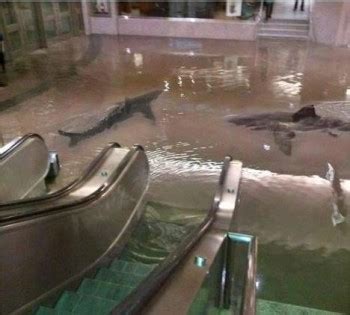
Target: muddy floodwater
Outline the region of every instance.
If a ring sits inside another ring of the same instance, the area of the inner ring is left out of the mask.
[[[141,144],[145,147],[151,164],[150,200],[184,208],[206,210],[210,205],[224,156],[229,155],[243,162],[244,167],[241,188],[240,202],[232,230],[257,235],[259,240],[258,295],[263,299],[346,314],[350,314],[350,216],[340,225],[334,226],[332,222],[332,189],[325,177],[327,163],[331,163],[340,177],[345,196],[345,212],[350,204],[350,132],[327,127],[315,130],[296,130],[286,149],[284,141],[273,128],[260,130],[228,122],[227,116],[283,112],[295,112],[303,106],[314,104],[318,116],[350,122],[350,50],[345,48],[333,48],[300,41],[277,41],[269,40],[253,42],[125,37],[92,36],[74,38],[66,42],[53,45],[48,51],[37,51],[24,58],[8,75],[8,87],[0,87],[0,132],[5,142],[16,136],[31,132],[42,134],[50,148],[59,152],[63,170],[54,187],[60,187],[75,178],[105,144],[112,141],[125,145]],[[57,131],[67,127],[82,130],[84,124],[98,125],[101,119],[110,112],[111,106],[150,92],[163,91],[148,104],[152,113],[136,110],[95,133],[75,143]]]

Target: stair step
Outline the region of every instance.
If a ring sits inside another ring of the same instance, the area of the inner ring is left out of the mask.
[[[301,30],[308,30],[309,28],[309,24],[301,24],[283,23],[262,23],[264,24],[260,24],[260,29],[284,29]]]
[[[307,30],[291,29],[275,28],[271,28],[269,29],[259,29],[258,32],[264,32],[268,33],[269,32],[284,33],[288,33],[292,32],[298,34],[307,34],[310,32]]]
[[[292,24],[309,24],[309,20],[303,19],[285,19],[271,18],[273,19],[269,19],[268,23],[275,23]]]
[[[111,283],[97,280],[89,279],[84,279],[77,291],[78,294],[91,295],[98,297],[116,301],[116,302],[120,303],[125,297],[129,295],[134,288],[129,286],[124,286],[118,285]]]
[[[260,30],[259,29],[258,34],[277,34],[277,35],[281,34],[281,35],[285,34],[285,35],[308,36],[308,31],[300,30],[281,30],[277,29],[273,30],[272,29],[270,30]]]
[[[258,33],[258,37],[260,38],[264,38],[287,39],[304,40],[309,40],[309,37],[307,36],[297,35],[279,34],[262,33]]]
[[[120,272],[129,273],[141,276],[143,276],[147,275],[154,269],[155,265],[132,262],[121,260],[115,259],[117,260],[114,260],[109,268],[113,270],[119,270]]]
[[[327,311],[300,306],[271,301],[266,300],[258,299],[257,304],[257,315],[282,315],[280,314],[289,315],[305,315],[303,314],[312,315],[342,315],[338,313]]]
[[[111,300],[103,298],[66,291],[63,294],[56,305],[55,310],[59,314],[63,314],[67,312],[78,315],[105,315],[110,314],[113,308],[117,306],[118,302]]]
[[[138,285],[143,279],[143,277],[128,273],[117,272],[114,270],[107,268],[101,268],[98,272],[95,278],[97,280],[99,280],[107,282],[114,283],[118,285],[124,285],[134,287],[138,286]]]
[[[35,315],[71,315],[71,312],[67,312],[63,311],[59,312],[54,309],[46,307],[40,306],[40,308],[36,311]]]
[[[56,304],[55,309],[56,311],[61,312],[72,312],[74,308],[77,304],[79,302],[80,296],[74,292],[69,291],[65,291],[61,296]]]

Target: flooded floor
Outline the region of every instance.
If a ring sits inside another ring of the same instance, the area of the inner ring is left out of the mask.
[[[287,139],[272,129],[255,130],[246,126],[229,123],[227,117],[233,115],[285,112],[293,113],[305,105],[315,104],[317,114],[332,120],[341,119],[345,123],[350,122],[350,50],[343,48],[334,48],[298,41],[261,41],[253,42],[125,37],[92,36],[72,39],[66,42],[52,45],[48,51],[38,51],[17,62],[7,77],[0,78],[9,85],[0,88],[0,132],[5,142],[16,136],[31,132],[42,134],[50,148],[59,151],[63,170],[56,186],[62,186],[77,176],[103,146],[112,141],[128,146],[138,143],[145,147],[151,164],[151,176],[150,199],[185,208],[207,209],[210,205],[224,156],[229,154],[244,163],[240,202],[232,229],[259,236],[259,294],[264,299],[342,313],[350,313],[350,221],[334,227],[332,223],[332,189],[325,177],[328,162],[336,168],[345,193],[345,210],[350,203],[350,131],[334,129],[331,123],[320,129],[293,130],[294,136]],[[113,104],[156,90],[163,92],[150,103],[151,114],[136,110],[125,119],[114,123],[93,135],[74,143],[57,131],[85,127],[85,123],[96,125]]]

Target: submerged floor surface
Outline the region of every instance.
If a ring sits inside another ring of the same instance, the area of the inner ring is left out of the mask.
[[[17,62],[6,78],[8,86],[0,88],[0,132],[5,142],[28,132],[41,133],[49,147],[60,153],[63,170],[56,186],[61,186],[76,177],[79,173],[104,145],[111,141],[116,141],[123,145],[143,144],[150,158],[152,181],[150,192],[150,199],[181,207],[207,209],[210,204],[224,156],[228,154],[244,162],[240,202],[233,230],[258,235],[260,244],[259,265],[259,294],[262,299],[336,312],[350,313],[350,238],[349,221],[341,226],[334,227],[331,220],[332,189],[324,177],[328,161],[337,169],[345,192],[345,205],[349,206],[350,174],[350,133],[326,130],[300,131],[289,143],[288,150],[281,150],[281,139],[269,130],[252,130],[246,127],[229,124],[225,118],[229,115],[248,114],[282,111],[293,112],[304,105],[315,104],[318,112],[327,117],[340,118],[350,122],[350,50],[343,48],[334,48],[303,42],[265,40],[254,42],[93,36],[74,38],[66,42],[54,44],[48,51],[38,51]],[[118,121],[100,132],[73,145],[68,139],[57,132],[74,118],[77,125],[98,122],[91,114],[107,112],[111,105],[153,90],[164,91],[150,105],[154,117],[145,117],[142,112],[135,112],[126,119]]]

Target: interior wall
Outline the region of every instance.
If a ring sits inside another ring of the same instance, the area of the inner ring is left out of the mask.
[[[345,0],[328,1],[322,0],[315,0],[313,4],[311,15],[312,39],[316,42],[334,46],[342,46],[350,44],[350,3]]]
[[[117,10],[116,1],[106,0],[104,1],[109,3],[110,11],[110,15],[105,17],[106,16],[95,16],[91,15],[90,4],[91,6],[91,1],[87,0],[82,0],[84,17],[85,31],[87,35],[92,34],[100,34],[117,35],[118,33],[117,14]]]

